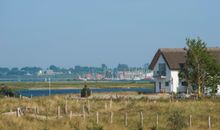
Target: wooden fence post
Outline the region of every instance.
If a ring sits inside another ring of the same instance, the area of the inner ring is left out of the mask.
[[[83,103],[82,109],[82,113],[84,113],[85,109],[84,105]]]
[[[112,106],[112,99],[110,99],[109,109],[110,108],[111,110]]]
[[[110,112],[110,124],[114,123],[113,122],[113,112]]]
[[[36,116],[37,112],[37,106],[35,106],[34,109],[34,113]]]
[[[192,115],[190,115],[189,125],[191,128],[192,124]]]
[[[68,107],[67,100],[65,100],[65,114],[68,114]]]
[[[124,119],[125,122],[124,123],[126,127],[128,126],[128,122],[127,119],[128,121],[127,113],[126,111]]]
[[[19,106],[16,111],[17,118],[18,117],[22,116],[21,115]]]
[[[211,117],[209,115],[208,120],[208,128],[211,129]]]
[[[96,123],[99,124],[99,112],[97,112],[96,115]]]
[[[38,105],[37,110],[37,114],[41,113],[40,112],[40,109]]]
[[[70,111],[70,116],[69,114],[70,117],[70,121],[72,118],[72,111]]]
[[[57,111],[57,118],[60,119],[60,106],[58,106]]]
[[[140,116],[141,126],[143,129],[143,121],[144,119],[143,112],[140,112]]]
[[[85,105],[83,105],[83,118],[84,122],[86,118],[85,111]]]
[[[90,101],[88,99],[87,102],[88,113],[90,113]]]
[[[157,114],[156,127],[158,128],[159,123],[159,119],[158,114]]]
[[[107,103],[105,101],[105,110],[107,110]]]

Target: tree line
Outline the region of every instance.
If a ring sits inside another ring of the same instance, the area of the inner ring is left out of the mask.
[[[92,73],[110,75],[109,77],[111,77],[112,76],[114,72],[121,71],[133,71],[137,70],[148,71],[148,67],[146,65],[145,69],[144,67],[129,67],[128,65],[124,64],[118,64],[118,66],[114,68],[110,68],[108,67],[104,64],[103,64],[99,67],[81,66],[77,65],[73,68],[64,68],[53,65],[51,65],[45,70],[40,67],[24,67],[20,68],[16,67],[10,68],[12,69],[5,67],[0,67],[0,75],[1,77],[15,75],[37,75],[39,72],[40,71],[52,70],[52,71],[57,73],[58,74],[77,74],[79,75],[88,73]]]

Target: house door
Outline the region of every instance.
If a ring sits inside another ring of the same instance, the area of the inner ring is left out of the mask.
[[[161,82],[159,82],[159,90],[161,93]]]

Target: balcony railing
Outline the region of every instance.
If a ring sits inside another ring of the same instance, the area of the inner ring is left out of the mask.
[[[166,78],[166,72],[164,71],[154,71],[153,77],[154,76],[156,78]]]

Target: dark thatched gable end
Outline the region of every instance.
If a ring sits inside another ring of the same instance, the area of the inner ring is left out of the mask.
[[[180,64],[181,64],[185,63],[186,59],[186,50],[183,49],[185,48],[160,48],[155,55],[149,67],[149,69],[153,70],[160,56],[162,56],[167,64],[170,70],[179,70],[180,68]],[[216,59],[220,64],[220,48],[208,48],[208,50]]]

